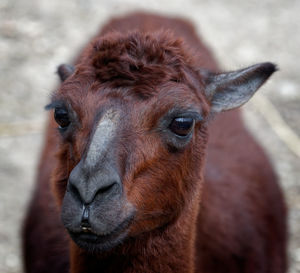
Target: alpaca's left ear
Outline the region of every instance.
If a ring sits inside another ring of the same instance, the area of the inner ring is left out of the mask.
[[[203,77],[206,84],[205,93],[208,99],[211,103],[211,112],[219,112],[228,110],[236,108],[242,105],[248,101],[254,94],[257,90],[277,69],[275,65],[271,63],[261,63],[243,69],[231,72],[223,73],[219,74],[207,73],[201,73]]]
[[[59,75],[61,82],[65,81],[75,70],[74,66],[66,64],[62,64],[58,67],[57,72],[58,76]]]

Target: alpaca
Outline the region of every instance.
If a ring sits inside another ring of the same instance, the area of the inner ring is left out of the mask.
[[[109,22],[82,51],[73,65],[61,65],[57,70],[62,82],[47,108],[50,112],[45,144],[40,163],[36,189],[29,209],[24,228],[24,253],[26,272],[69,272],[73,273],[112,272],[176,272],[180,273],[205,272],[264,272],[281,273],[286,271],[286,213],[283,197],[273,170],[264,152],[244,127],[238,108],[249,100],[257,90],[277,70],[273,63],[260,63],[237,71],[221,72],[211,53],[198,38],[192,25],[184,20],[140,13],[136,13]]]

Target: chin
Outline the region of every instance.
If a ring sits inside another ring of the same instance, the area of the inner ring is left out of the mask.
[[[91,232],[85,233],[87,232],[81,232],[77,233],[73,232],[69,232],[70,235],[73,241],[81,248],[91,253],[107,252],[122,244],[123,242],[127,237],[127,232],[124,232],[120,234],[115,234],[101,235],[97,235]]]

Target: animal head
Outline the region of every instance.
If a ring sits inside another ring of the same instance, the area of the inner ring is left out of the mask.
[[[193,56],[184,47],[181,42],[164,33],[152,34],[141,34],[135,33],[124,35],[115,33],[94,40],[84,52],[76,66],[61,65],[58,70],[62,83],[59,89],[54,95],[48,109],[54,109],[54,118],[58,126],[60,142],[56,169],[53,175],[53,185],[60,204],[63,223],[73,239],[79,246],[88,250],[105,250],[112,249],[125,239],[163,227],[175,221],[186,207],[196,200],[198,203],[201,190],[202,173],[207,139],[207,120],[216,113],[238,107],[246,102],[276,69],[272,63],[258,64],[241,70],[225,73],[214,73],[203,70],[193,62]]]

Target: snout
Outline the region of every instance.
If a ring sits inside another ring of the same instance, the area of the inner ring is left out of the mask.
[[[134,217],[134,207],[126,200],[126,196],[123,193],[122,183],[120,178],[116,169],[110,166],[103,167],[93,171],[87,170],[81,161],[72,171],[70,175],[65,196],[63,202],[61,215],[63,224],[68,231],[72,238],[79,246],[88,250],[106,250],[110,249],[124,240],[127,235],[129,227]]]
[[[72,171],[69,178],[68,185],[68,190],[73,197],[73,198],[78,199],[77,201],[85,205],[89,205],[94,202],[95,199],[101,200],[103,201],[112,199],[117,198],[122,195],[122,185],[121,180],[115,168],[107,164],[95,170],[91,170],[86,167],[84,163],[80,162]]]

